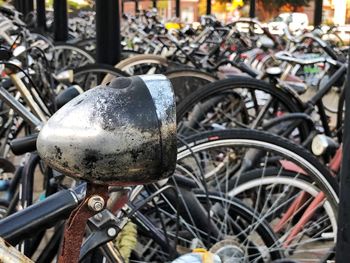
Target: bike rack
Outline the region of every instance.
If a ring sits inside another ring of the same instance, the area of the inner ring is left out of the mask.
[[[45,31],[46,29],[46,17],[45,4],[45,0],[36,0],[36,5],[37,23],[36,27],[37,26],[39,30]]]
[[[322,9],[323,5],[323,0],[315,0],[314,18],[314,25],[315,27],[321,25],[322,21],[322,16],[323,10],[322,12],[323,8]]]
[[[250,0],[250,4],[249,15],[250,18],[255,18],[256,16],[256,0]]]
[[[33,0],[15,0],[14,2],[16,9],[20,12],[25,16],[29,13],[33,11]]]
[[[120,61],[121,57],[121,50],[120,25],[119,0],[96,0],[96,52],[97,56],[96,58],[98,63],[103,63],[107,64],[114,65]]]
[[[54,37],[55,41],[66,41],[68,38],[68,25],[67,4],[67,0],[54,0],[53,6],[54,10]]]

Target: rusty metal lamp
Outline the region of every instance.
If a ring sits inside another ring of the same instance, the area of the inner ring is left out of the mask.
[[[176,161],[176,132],[175,99],[170,81],[160,74],[151,76],[138,76],[127,78],[119,78],[105,86],[99,86],[78,96],[58,110],[41,129],[37,142],[37,150],[43,161],[55,169],[68,176],[88,182],[88,190],[85,199],[71,215],[66,226],[63,248],[58,262],[77,262],[87,219],[103,210],[108,198],[108,186],[127,186],[151,183],[169,177],[174,172]]]

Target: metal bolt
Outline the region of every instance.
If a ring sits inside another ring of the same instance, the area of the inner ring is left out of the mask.
[[[101,213],[99,213],[95,215],[94,218],[95,220],[100,221],[101,221],[103,217]]]
[[[105,201],[104,200],[101,196],[97,195],[94,195],[90,197],[88,201],[88,205],[90,209],[96,212],[98,212],[102,211],[105,205]]]
[[[113,237],[117,234],[117,232],[115,228],[109,228],[107,231],[108,236]]]

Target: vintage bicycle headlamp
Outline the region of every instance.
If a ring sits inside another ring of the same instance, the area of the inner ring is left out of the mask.
[[[329,153],[334,153],[335,151],[339,146],[335,141],[328,137],[323,134],[318,134],[313,138],[311,146],[312,153],[317,156],[321,156],[322,155],[327,151],[329,151]]]
[[[150,183],[170,176],[174,172],[176,161],[176,118],[175,99],[170,81],[164,75],[153,75],[151,76],[138,76],[127,78],[119,78],[106,86],[99,86],[80,95],[65,105],[53,115],[41,130],[37,142],[38,152],[42,159],[55,169],[69,176],[82,179],[96,184],[119,185],[132,185]]]

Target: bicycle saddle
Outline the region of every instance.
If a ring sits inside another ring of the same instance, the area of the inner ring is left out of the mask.
[[[37,142],[37,150],[42,159],[55,169],[69,176],[88,181],[95,184],[118,185],[124,186],[150,183],[170,176],[174,172],[176,161],[176,120],[175,99],[170,81],[164,75],[153,75],[151,76],[138,76],[127,78],[118,78],[106,86],[101,85],[78,96],[69,102],[56,112],[41,129]]]

